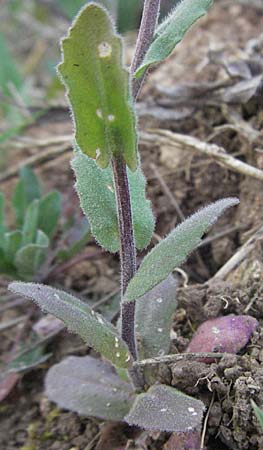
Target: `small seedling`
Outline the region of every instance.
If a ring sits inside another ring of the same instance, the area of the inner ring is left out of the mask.
[[[200,210],[181,224],[147,254],[137,270],[136,265],[136,249],[143,249],[149,245],[154,227],[154,220],[150,204],[145,195],[145,182],[137,149],[136,115],[134,105],[148,67],[166,58],[195,21],[205,14],[211,4],[212,0],[182,0],[161,25],[157,26],[160,0],[145,0],[143,16],[133,61],[129,72],[123,64],[123,45],[106,10],[95,3],[90,3],[80,12],[62,43],[63,60],[58,69],[61,79],[66,87],[75,127],[75,149],[72,164],[76,178],[76,187],[82,207],[89,220],[93,234],[100,245],[111,252],[119,252],[121,272],[121,315],[118,327],[114,326],[80,300],[67,293],[39,284],[15,282],[9,286],[12,291],[32,299],[43,309],[64,321],[68,328],[80,336],[115,367],[115,372],[108,363],[89,356],[83,358],[71,357],[52,367],[46,378],[46,390],[48,397],[62,407],[74,410],[83,415],[99,417],[106,420],[123,420],[146,429],[188,433],[200,429],[204,408],[203,403],[169,386],[152,383],[148,391],[149,379],[147,372],[138,368],[138,361],[146,357],[155,357],[169,352],[169,334],[173,312],[176,307],[175,295],[176,283],[171,274],[200,243],[202,237],[226,209],[239,203],[236,198],[223,199]]]
[[[54,190],[42,195],[41,186],[38,179],[30,167],[24,166],[20,172],[20,179],[15,187],[12,199],[12,207],[15,219],[15,230],[10,231],[5,222],[5,200],[4,195],[0,193],[0,272],[13,278],[18,278],[22,280],[33,280],[37,277],[42,265],[44,264],[49,254],[52,241],[56,232],[61,214],[61,196],[59,192]],[[74,225],[69,230],[65,230],[62,237],[67,243],[66,247],[59,248],[52,257],[59,263],[71,258],[85,245],[90,238],[90,227],[86,219],[82,224],[78,225],[78,235],[72,240],[69,235],[71,231],[73,235]]]

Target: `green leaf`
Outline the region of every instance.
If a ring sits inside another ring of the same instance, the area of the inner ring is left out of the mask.
[[[128,415],[125,416],[125,420],[130,425],[138,426],[144,429],[171,432],[177,432],[181,433],[190,431],[201,428],[201,424],[205,407],[202,401],[196,399],[184,394],[176,389],[165,385],[155,385],[150,388],[147,393],[143,393],[138,395]]]
[[[84,248],[87,243],[91,240],[91,230],[90,225],[87,219],[84,216],[80,223],[76,223],[69,231],[68,235],[65,237],[65,241],[67,248],[66,247],[58,251],[56,258],[61,261],[66,261],[72,258]]]
[[[2,235],[5,231],[6,230],[5,223],[5,201],[4,194],[2,193],[0,193],[0,241]],[[1,244],[0,242],[0,246],[1,248]]]
[[[86,304],[75,297],[65,292],[41,284],[14,282],[9,285],[10,290],[14,292],[25,296],[33,300],[44,311],[54,315],[65,323],[69,330],[77,334],[89,345],[118,367],[128,368],[131,363],[131,357],[126,345],[119,336],[117,330],[112,324],[108,322],[100,315],[96,313]]]
[[[36,199],[32,201],[32,202],[28,207],[25,214],[25,217],[22,230],[22,245],[24,246],[31,243],[35,242],[38,224],[39,212],[39,200]]]
[[[119,249],[118,225],[117,212],[112,171],[110,167],[106,169],[102,170],[96,165],[95,161],[82,153],[77,149],[72,164],[76,177],[76,187],[80,200],[81,206],[90,223],[92,232],[99,244],[110,252],[117,252]],[[128,168],[128,176],[130,185],[132,209],[136,248],[141,249],[145,248],[150,242],[154,227],[154,220],[150,203],[145,196],[145,179],[139,166],[135,172],[131,172]]]
[[[158,27],[153,41],[149,48],[141,65],[137,70],[135,74],[135,78],[140,78],[144,73],[145,71],[150,65],[158,63],[166,59],[172,52],[176,46],[183,38],[185,34],[194,23],[201,17],[206,14],[207,11],[212,4],[214,0],[182,0],[175,8],[172,12]]]
[[[156,286],[142,297],[136,302],[136,333],[139,338],[139,345],[138,347],[140,359],[150,358],[163,355],[168,353],[170,348],[170,332],[173,319],[173,315],[177,307],[176,296],[176,292],[177,284],[173,276],[169,275],[166,280],[165,280]]]
[[[62,41],[63,61],[58,67],[62,80],[66,87],[69,100],[72,109],[76,132],[76,141],[81,151],[97,161],[98,165],[102,168],[107,168],[112,155],[122,154],[129,168],[134,171],[137,167],[137,149],[135,125],[135,115],[131,105],[128,72],[123,65],[123,53],[121,37],[116,34],[111,20],[105,9],[93,3],[83,8],[70,29],[67,37]]]
[[[49,399],[57,404],[61,408],[72,410],[83,416],[92,416],[107,420],[120,421],[128,412],[134,399],[134,395],[133,388],[131,384],[120,379],[113,370],[113,368],[107,363],[89,356],[81,357],[72,356],[65,359],[60,363],[53,366],[48,372],[45,383],[46,387],[46,393]]]
[[[38,179],[31,168],[25,165],[20,171],[20,179],[16,186],[12,199],[12,204],[15,211],[17,225],[22,226],[26,210],[33,200],[40,198],[41,194],[41,190],[40,185]]]
[[[24,372],[30,370],[47,361],[52,355],[53,354],[43,354],[43,345],[42,347],[38,347],[33,349],[34,350],[23,351],[21,356],[19,356],[14,359],[6,366],[5,371],[6,372],[13,372],[17,373]]]
[[[12,277],[16,276],[16,272],[14,267],[7,259],[4,251],[1,247],[0,250],[0,272],[4,274],[8,275]]]
[[[0,79],[0,89],[4,94],[9,96],[11,95],[9,85],[11,82],[18,90],[22,85],[22,79],[18,71],[17,67],[13,58],[7,46],[5,38],[3,33],[0,33],[0,58],[1,62]]]
[[[25,280],[29,280],[33,278],[37,273],[40,268],[44,263],[47,256],[48,249],[48,245],[46,245],[47,240],[42,236],[41,240],[39,235],[37,240],[41,242],[34,244],[29,244],[20,248],[16,254],[14,263],[17,270],[20,278]]]
[[[238,198],[227,198],[218,201],[202,209],[193,215],[178,226],[163,240],[151,250],[143,260],[141,265],[129,284],[125,294],[125,301],[132,301],[142,296],[167,277],[176,267],[184,262],[189,253],[195,249],[200,243],[202,237],[226,209],[239,203]]]
[[[15,256],[21,245],[22,241],[22,235],[21,231],[17,230],[14,230],[16,231],[5,233],[4,236],[4,250],[6,258],[8,262],[13,264],[14,262]]]
[[[39,203],[39,211],[38,228],[42,230],[47,236],[51,237],[54,233],[56,229],[61,212],[61,194],[57,191],[52,191],[42,198]]]
[[[251,400],[251,403],[254,410],[254,412],[259,422],[261,427],[263,428],[263,410],[259,408],[253,400]]]

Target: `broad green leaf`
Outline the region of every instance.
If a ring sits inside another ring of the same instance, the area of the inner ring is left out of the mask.
[[[31,204],[33,200],[40,198],[41,194],[41,188],[38,179],[31,168],[28,166],[24,166],[20,171],[20,179],[16,185],[12,199],[12,204],[15,212],[16,218],[16,222],[18,226],[22,226],[27,207]]]
[[[254,412],[259,422],[261,427],[263,428],[263,410],[259,408],[253,400],[251,400],[251,403],[254,410]]]
[[[92,236],[91,231],[90,225],[87,219],[84,216],[80,223],[76,223],[69,232],[65,239],[65,248],[59,250],[55,258],[61,261],[65,261],[72,258],[84,248],[86,244],[90,241]]]
[[[35,243],[41,246],[48,247],[50,242],[49,239],[49,238],[41,229],[37,230],[36,239]]]
[[[129,77],[128,71],[123,67],[123,53],[121,37],[116,34],[111,20],[105,9],[93,3],[86,6],[77,17],[69,31],[68,35],[62,42],[63,61],[57,68],[66,87],[69,100],[72,110],[76,134],[76,141],[82,152],[94,159],[101,168],[107,168],[112,155],[122,154],[129,168],[134,171],[137,167],[137,149],[135,125],[135,116],[130,100]]]
[[[86,304],[75,297],[65,292],[41,284],[14,282],[9,285],[11,291],[25,296],[33,300],[42,309],[46,312],[52,314],[64,322],[69,330],[77,334],[90,346],[100,353],[118,367],[127,368],[131,365],[131,357],[126,345],[119,336],[117,330],[112,324],[108,322],[100,315],[96,313]]]
[[[14,263],[20,278],[26,280],[31,280],[37,273],[44,262],[47,256],[48,249],[48,245],[44,244],[40,242],[41,243],[29,244],[20,248],[16,254]]]
[[[24,246],[28,244],[31,244],[35,242],[38,224],[39,212],[39,200],[36,199],[32,201],[32,202],[28,207],[25,214],[25,217],[22,230],[22,245]]]
[[[136,333],[139,338],[139,342],[138,347],[140,359],[144,359],[164,355],[168,353],[170,348],[170,332],[173,319],[173,315],[176,309],[177,304],[176,299],[176,292],[177,284],[173,276],[169,274],[168,278],[156,286],[152,290],[148,292],[136,302]]]
[[[167,58],[171,54],[175,47],[183,38],[185,34],[194,23],[201,17],[206,14],[207,11],[212,4],[214,0],[182,0],[169,15],[159,26],[156,31],[155,37],[146,54],[142,64],[137,70],[135,74],[135,78],[140,78],[148,67],[152,65],[160,62]]]
[[[16,275],[16,272],[14,267],[7,259],[4,251],[1,247],[0,250],[0,273],[2,273],[8,275],[12,277]]]
[[[128,415],[125,416],[125,420],[130,425],[134,425],[144,429],[171,432],[177,432],[181,433],[201,428],[202,419],[205,408],[203,402],[184,394],[176,389],[165,385],[154,385],[145,393],[139,394],[136,398],[134,403]]]
[[[38,228],[42,230],[47,236],[51,237],[54,233],[56,229],[61,212],[61,197],[60,193],[56,191],[52,191],[39,200],[39,211]]]
[[[92,159],[77,150],[73,159],[72,164],[76,177],[76,187],[80,200],[81,206],[90,223],[93,234],[100,245],[111,252],[117,252],[119,249],[118,225],[117,212],[112,171],[109,166],[107,169],[101,170]],[[145,179],[139,166],[135,172],[131,172],[128,168],[128,175],[130,186],[132,210],[136,246],[139,250],[145,248],[150,242],[154,227],[154,220],[150,203],[145,196]]]
[[[109,364],[105,362],[90,356],[82,357],[70,356],[58,364],[54,365],[48,372],[45,383],[46,387],[46,392],[48,399],[58,404],[59,407],[74,411],[83,416],[92,416],[106,420],[121,421],[128,412],[134,399],[134,395],[133,388],[131,384],[120,379]]]
[[[22,235],[21,231],[17,230],[14,230],[16,231],[5,233],[4,236],[4,249],[6,257],[6,258],[9,262],[13,264],[14,262],[15,256],[21,245],[22,241]]]
[[[218,201],[202,209],[190,217],[178,226],[163,240],[151,250],[143,260],[141,265],[129,284],[125,294],[125,301],[132,301],[142,296],[167,277],[176,267],[184,262],[189,253],[195,249],[200,243],[202,237],[226,209],[239,203],[238,198],[227,198]]]

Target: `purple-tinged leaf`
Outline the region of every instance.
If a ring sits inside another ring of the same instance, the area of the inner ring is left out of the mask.
[[[58,404],[59,407],[74,411],[83,416],[92,416],[107,420],[112,420],[117,421],[122,420],[129,410],[134,400],[134,395],[133,386],[129,383],[122,380],[118,377],[111,366],[107,363],[89,356],[83,357],[78,357],[72,356],[65,359],[60,363],[53,366],[48,372],[46,379],[46,393],[49,399]]]
[[[196,399],[184,394],[176,389],[165,385],[155,385],[150,388],[147,393],[143,393],[138,395],[129,413],[124,417],[129,425],[135,425],[148,430],[154,430],[172,432],[187,432],[200,429],[205,407],[202,401]]]
[[[176,292],[177,284],[173,276],[169,275],[166,279],[142,297],[136,302],[136,332],[139,338],[139,354],[141,359],[149,358],[163,355],[169,353],[170,343],[170,330],[172,325],[173,315],[176,309],[177,304],[176,299]]]

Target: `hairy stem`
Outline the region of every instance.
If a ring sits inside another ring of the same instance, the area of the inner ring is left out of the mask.
[[[121,286],[122,299],[124,295],[129,282],[134,275],[136,270],[136,253],[134,239],[134,232],[133,228],[131,203],[126,164],[122,156],[116,156],[112,158],[112,166],[115,188],[115,192],[117,204],[120,245]],[[131,68],[131,74],[135,71],[142,61],[152,40],[159,12],[160,4],[160,0],[145,0],[143,14],[134,56]],[[137,360],[137,351],[135,329],[135,302],[126,303],[122,302],[121,310],[122,326],[121,334],[123,339],[127,344],[130,351],[134,359]],[[135,102],[143,80],[133,81],[132,90],[133,99]]]
[[[153,39],[154,34],[159,14],[161,0],[145,0],[142,18],[133,59],[131,66],[131,73],[133,74],[141,64],[148,49]],[[145,77],[145,75],[138,79],[133,78],[132,85],[132,93],[134,102],[139,94],[139,93]]]
[[[121,293],[122,299],[129,282],[134,275],[136,270],[136,256],[132,218],[132,214],[129,187],[126,164],[123,158],[120,156],[112,158],[112,167],[115,187],[115,191],[118,211],[118,219],[120,242],[120,254],[121,276]],[[135,302],[131,302],[127,303],[122,303],[122,308],[121,312],[122,320],[122,337],[127,344],[132,355],[135,360],[137,359],[135,332]]]

